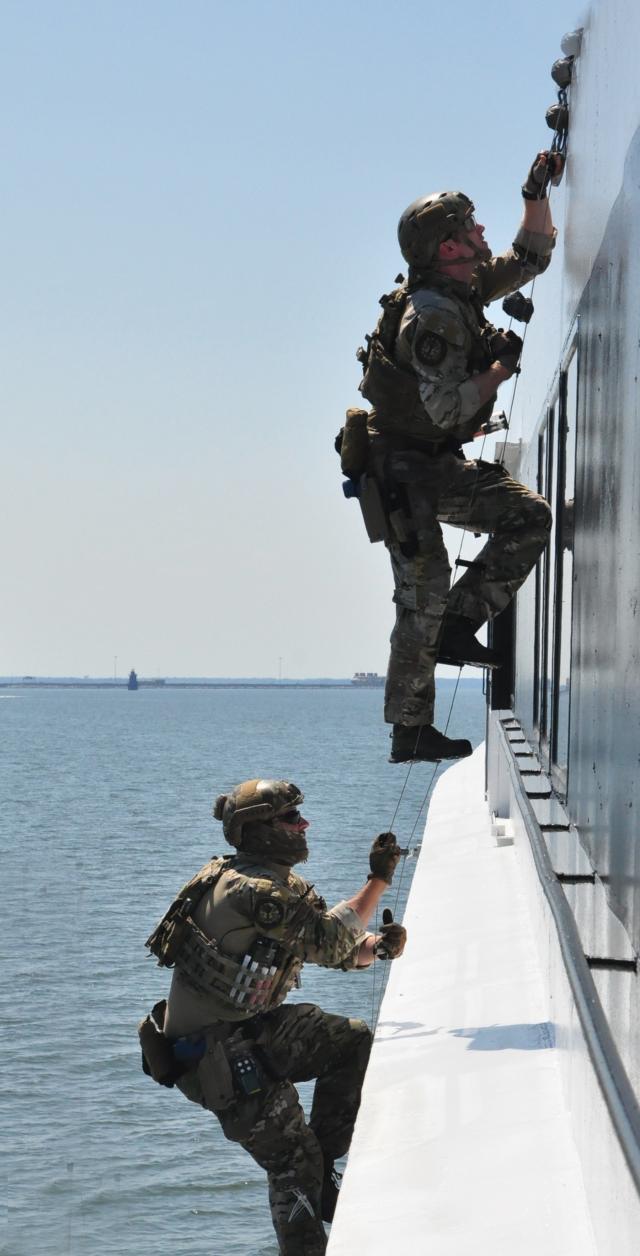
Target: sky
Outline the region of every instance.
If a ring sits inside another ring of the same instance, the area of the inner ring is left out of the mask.
[[[4,250],[2,571],[5,598],[0,637],[0,674],[123,676],[133,666],[141,676],[350,676],[355,670],[385,671],[393,613],[391,573],[383,545],[369,545],[356,502],[344,500],[333,441],[348,407],[359,404],[357,348],[377,320],[379,297],[404,267],[396,239],[397,218],[409,202],[428,191],[458,187],[472,197],[495,252],[509,246],[521,215],[520,185],[536,152],[551,140],[543,115],[557,93],[549,74],[563,35],[585,19],[579,0],[539,0],[535,6],[497,0],[443,6],[428,0],[172,0],[4,0],[2,7],[2,150],[6,202]]]

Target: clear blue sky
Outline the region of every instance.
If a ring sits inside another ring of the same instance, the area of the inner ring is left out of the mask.
[[[377,318],[377,300],[402,266],[394,232],[400,212],[416,196],[442,187],[462,188],[473,197],[495,252],[509,245],[520,217],[519,187],[535,152],[550,141],[543,114],[556,95],[549,73],[563,34],[584,20],[580,1],[442,3],[374,0],[174,0],[4,0],[2,38],[5,328],[3,338],[3,624],[0,633],[0,674],[110,674],[117,655],[120,675],[134,665],[142,675],[272,675],[305,676],[384,670],[393,615],[390,572],[382,546],[369,546],[355,504],[344,501],[333,439],[347,406],[358,403],[356,348]]]

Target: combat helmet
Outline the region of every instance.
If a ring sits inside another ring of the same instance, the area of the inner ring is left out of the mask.
[[[445,191],[421,197],[410,204],[401,216],[398,226],[398,240],[402,254],[409,265],[417,269],[433,266],[437,256],[438,247],[444,240],[460,231],[470,230],[468,223],[474,212],[474,203],[460,191]]]
[[[305,796],[295,784],[281,780],[256,778],[237,785],[228,795],[221,795],[216,799],[213,809],[214,818],[222,821],[224,836],[230,844],[239,848],[242,844],[244,825],[272,824],[291,811],[295,813]]]

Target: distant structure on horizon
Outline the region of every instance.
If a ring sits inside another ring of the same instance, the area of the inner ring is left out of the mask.
[[[131,691],[135,691],[139,688],[137,674],[133,668],[130,672],[127,685],[127,689]]]
[[[376,672],[355,672],[350,683],[360,687],[379,687],[385,685],[386,677],[380,675]]]

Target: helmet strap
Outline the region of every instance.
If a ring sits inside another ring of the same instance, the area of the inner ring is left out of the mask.
[[[469,258],[458,258],[447,260],[438,257],[438,269],[441,269],[468,264],[476,260],[487,260],[492,255],[487,245],[480,247],[470,239],[469,233],[461,229],[456,235],[471,249],[473,256]]]

